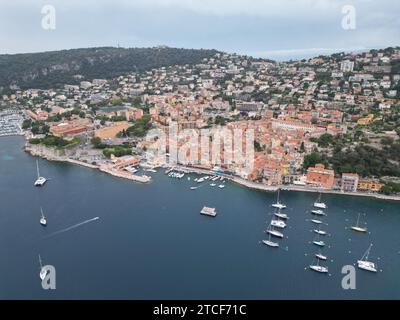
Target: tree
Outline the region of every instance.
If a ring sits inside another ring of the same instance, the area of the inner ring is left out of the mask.
[[[93,137],[91,140],[91,142],[96,149],[98,146],[102,144],[102,141],[100,137]]]
[[[392,145],[394,141],[394,139],[390,137],[382,137],[380,141],[382,145]]]
[[[302,153],[306,152],[305,151],[305,148],[304,141],[301,142],[301,143],[299,152]]]
[[[22,129],[27,129],[31,127],[32,125],[32,121],[31,119],[27,119],[23,121],[22,125]]]
[[[254,141],[254,147],[256,152],[260,152],[264,151],[264,149],[258,141]]]
[[[327,166],[328,164],[328,162],[325,155],[321,154],[317,152],[313,152],[310,154],[305,156],[304,158],[303,167],[306,169],[310,167],[314,167],[316,164],[321,163]]]

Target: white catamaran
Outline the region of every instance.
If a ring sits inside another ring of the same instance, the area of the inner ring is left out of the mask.
[[[280,194],[280,189],[278,189],[277,200],[277,202],[273,204],[272,203],[272,207],[280,209],[284,209],[286,208],[286,204],[285,206],[283,203],[281,203],[279,198]]]
[[[284,221],[280,220],[273,220],[275,219],[271,220],[271,225],[275,227],[280,228],[282,229],[286,227],[286,223]]]
[[[359,212],[356,224],[356,226],[351,226],[351,229],[358,232],[367,232],[367,228],[360,227],[359,224],[360,214]]]
[[[358,268],[372,272],[377,272],[377,268],[374,262],[368,261],[368,259],[370,252],[372,245],[371,243],[369,247],[360,260],[357,261],[358,265]]]
[[[327,205],[325,203],[321,201],[321,193],[319,193],[319,197],[318,198],[314,203],[314,207],[322,209],[326,209],[327,207]]]
[[[45,216],[44,215],[42,207],[41,209],[41,214],[40,223],[42,226],[46,226],[47,224],[47,220]]]
[[[42,186],[46,183],[47,179],[43,177],[40,176],[38,161],[39,160],[36,160],[37,170],[37,179],[34,184],[36,186]]]

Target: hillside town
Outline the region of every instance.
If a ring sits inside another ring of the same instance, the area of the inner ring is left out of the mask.
[[[164,67],[143,72],[134,72],[112,79],[84,79],[79,73],[75,77],[78,84],[67,84],[60,88],[19,90],[1,97],[1,108],[20,113],[22,129],[26,132],[28,150],[33,153],[77,161],[92,166],[99,166],[105,171],[127,178],[135,175],[125,168],[132,168],[144,162],[150,167],[167,166],[159,159],[147,160],[148,153],[158,144],[145,138],[148,130],[157,128],[166,132],[169,126],[174,125],[180,130],[190,129],[198,131],[209,128],[252,130],[254,134],[254,162],[251,172],[243,170],[244,163],[226,163],[223,158],[218,162],[202,163],[199,158],[184,166],[194,169],[209,170],[214,169],[250,182],[268,186],[295,186],[352,193],[358,192],[395,194],[400,192],[399,136],[400,130],[400,48],[389,48],[361,53],[342,53],[300,61],[278,62],[225,53],[219,53],[199,64]],[[335,158],[335,154],[350,153],[359,148],[373,148],[379,152],[390,148],[394,156],[384,158],[387,162],[379,173],[367,159],[364,165],[348,166],[345,159]],[[151,177],[135,176],[136,181],[149,182]],[[182,146],[191,139],[182,136],[177,143]]]

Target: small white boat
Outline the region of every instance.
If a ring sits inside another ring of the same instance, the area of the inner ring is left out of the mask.
[[[267,230],[267,233],[271,234],[271,235],[279,238],[283,238],[283,234],[281,232],[274,230]]]
[[[217,185],[215,183],[211,183],[210,186],[215,187]]]
[[[199,187],[190,187],[190,190],[195,190]]]
[[[281,228],[285,228],[286,227],[286,223],[284,221],[278,220],[271,220],[271,225],[275,227]]]
[[[278,248],[279,247],[279,243],[268,240],[262,240],[262,242],[266,245],[270,247]]]
[[[45,270],[43,267],[42,261],[40,256],[39,254],[39,258],[40,270],[39,276],[41,280],[44,280],[47,274],[46,268]]]
[[[40,187],[44,185],[47,181],[47,179],[43,177],[40,176],[38,161],[39,160],[36,160],[37,168],[37,179],[34,184],[34,186],[36,186]]]
[[[314,229],[313,231],[316,233],[320,235],[326,235],[327,233],[328,232],[318,229]]]
[[[328,268],[326,267],[320,266],[319,263],[316,265],[310,265],[309,268],[314,271],[321,273],[328,273]]]
[[[41,214],[40,223],[42,226],[46,226],[47,225],[47,221],[45,216],[44,216],[42,208],[41,209]]]
[[[314,244],[321,247],[325,246],[325,245],[324,241],[313,241]]]
[[[325,260],[323,261],[327,260],[327,256],[325,256],[320,253],[314,255],[316,256],[316,257],[321,260]]]
[[[315,203],[314,201],[314,207],[322,209],[326,209],[327,207],[325,203],[321,201],[321,194],[320,192],[318,199],[317,199]]]
[[[220,184],[222,185],[217,186],[222,189],[223,188],[226,186],[224,185]]]
[[[323,216],[327,215],[321,210],[313,210],[310,212],[316,215]]]
[[[205,181],[205,179],[203,178],[199,178],[198,180],[197,178],[197,183],[201,183]]]
[[[279,198],[280,194],[280,189],[278,189],[277,200],[277,202],[273,204],[272,203],[272,207],[280,209],[284,209],[286,208],[286,204],[285,206],[283,203],[281,203]]]
[[[377,272],[377,268],[374,262],[368,261],[369,254],[372,246],[372,244],[371,243],[369,247],[360,260],[357,261],[358,267],[359,268],[368,271],[373,272]]]
[[[316,224],[322,224],[322,221],[314,219],[311,219],[311,223],[312,222]]]
[[[356,224],[356,226],[351,226],[351,228],[353,231],[362,232],[367,232],[367,228],[360,227],[359,224],[360,214],[359,212]]]
[[[282,219],[288,219],[290,218],[286,215],[288,214],[280,213],[274,213],[274,215]]]

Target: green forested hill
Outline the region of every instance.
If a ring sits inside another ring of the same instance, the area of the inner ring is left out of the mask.
[[[214,55],[218,52],[214,50],[180,49],[174,48],[124,48],[103,47],[99,48],[77,49],[37,53],[6,55],[0,55],[0,90],[7,91],[11,85],[16,85],[22,89],[33,88],[45,88],[56,87],[66,83],[71,84],[79,82],[74,75],[82,75],[87,81],[96,78],[109,78],[133,71],[142,71],[157,67],[199,63],[203,59]]]

